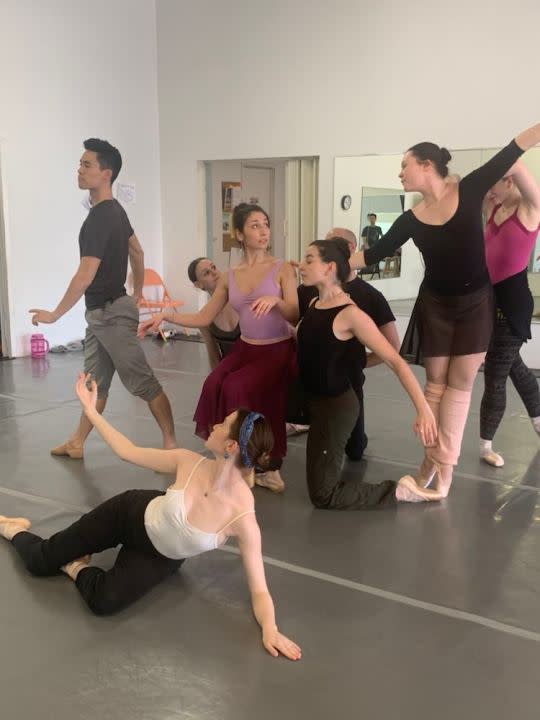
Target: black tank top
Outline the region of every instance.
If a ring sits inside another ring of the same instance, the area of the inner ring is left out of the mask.
[[[297,339],[298,345],[298,362],[301,382],[307,391],[316,395],[337,396],[342,394],[351,387],[350,370],[353,366],[360,365],[365,368],[365,349],[355,337],[345,341],[337,339],[333,331],[333,322],[340,311],[349,306],[349,304],[327,309],[317,309],[314,302],[308,309],[298,329]]]

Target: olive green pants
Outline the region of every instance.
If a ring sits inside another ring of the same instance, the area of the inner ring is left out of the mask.
[[[346,445],[357,420],[359,411],[359,401],[353,389],[349,389],[338,397],[310,396],[308,400],[310,415],[310,428],[307,441],[307,481],[310,498],[315,507],[325,509],[368,509],[381,506],[390,506],[396,503],[395,493],[396,483],[392,481],[384,481],[378,485],[366,482],[350,466],[344,473],[343,468]]]

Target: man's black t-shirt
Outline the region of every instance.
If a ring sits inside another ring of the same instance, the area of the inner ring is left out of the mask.
[[[104,306],[106,302],[119,298],[126,294],[125,284],[129,251],[129,239],[134,233],[126,213],[122,206],[114,199],[101,201],[91,209],[81,228],[79,237],[80,257],[95,257],[101,260],[95,278],[85,293],[86,309],[93,309]]]
[[[375,246],[377,242],[381,239],[383,235],[381,227],[376,225],[368,225],[362,230],[361,237],[366,239],[367,246],[370,248]]]
[[[343,290],[348,293],[355,304],[363,311],[370,316],[376,325],[380,327],[390,322],[395,321],[395,317],[392,312],[388,303],[383,294],[368,283],[358,277],[343,285]],[[316,286],[306,286],[302,284],[298,288],[300,319],[304,316],[307,309],[312,299],[318,296],[318,292]]]

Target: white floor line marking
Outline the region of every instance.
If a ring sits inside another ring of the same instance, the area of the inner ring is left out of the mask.
[[[468,612],[423,601],[403,595],[324,573],[275,559],[267,556],[263,556],[264,563],[298,574],[384,599],[451,618],[468,622],[511,635],[536,642],[540,642],[540,633],[521,628]],[[221,547],[221,551],[233,554],[240,555],[240,551],[233,547]]]

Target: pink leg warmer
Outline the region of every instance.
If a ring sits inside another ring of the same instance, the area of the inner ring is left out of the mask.
[[[448,385],[435,383],[427,380],[424,390],[425,397],[434,415],[438,427],[439,423],[440,407],[441,400]]]
[[[438,436],[437,445],[429,454],[441,465],[457,465],[461,449],[461,445],[471,399],[471,391],[463,391],[448,386],[440,402]]]

